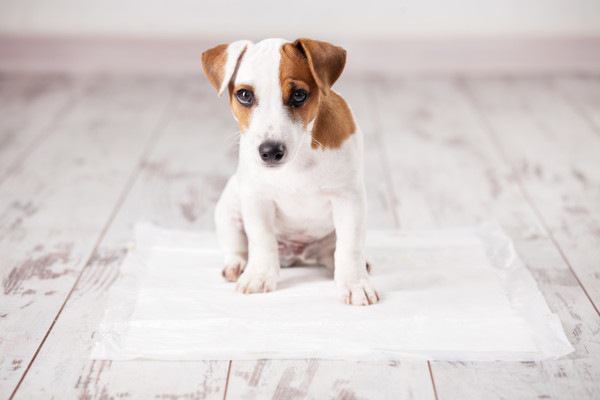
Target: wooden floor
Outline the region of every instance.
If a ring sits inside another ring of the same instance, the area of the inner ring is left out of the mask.
[[[105,362],[89,360],[94,334],[136,221],[151,221],[162,226],[186,229],[212,228],[213,206],[235,164],[236,128],[225,103],[217,99],[201,75],[71,75],[2,73],[0,81],[0,397],[22,399],[265,399],[600,399],[600,76],[505,77],[472,79],[467,77],[404,79],[373,75],[344,77],[337,87],[355,110],[366,137],[366,161],[371,228],[419,228],[463,225],[496,219],[509,233],[554,313],[558,314],[576,352],[557,361],[487,363],[399,361],[387,363],[363,363],[308,360],[290,361]]]

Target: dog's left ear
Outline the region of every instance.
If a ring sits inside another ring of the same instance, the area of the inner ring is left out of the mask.
[[[218,94],[221,95],[233,78],[238,66],[240,60],[247,47],[252,43],[246,40],[241,40],[226,44],[219,45],[202,53],[202,68],[204,73],[213,87],[217,90]]]
[[[294,44],[307,58],[310,70],[319,88],[324,94],[328,93],[331,87],[340,76],[344,68],[346,60],[346,51],[342,47],[336,46],[326,42],[303,38],[295,40]]]

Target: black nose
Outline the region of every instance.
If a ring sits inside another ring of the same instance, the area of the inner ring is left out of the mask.
[[[284,157],[286,152],[286,148],[284,144],[280,142],[272,141],[266,141],[261,144],[258,149],[261,158],[265,163],[270,164],[274,164],[280,162]]]

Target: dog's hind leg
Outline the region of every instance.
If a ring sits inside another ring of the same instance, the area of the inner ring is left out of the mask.
[[[327,268],[333,275],[334,267],[334,256],[336,240],[335,231],[330,234],[313,245],[316,247],[316,254],[317,264],[321,265]]]
[[[247,261],[248,251],[247,239],[244,228],[240,210],[240,202],[238,186],[236,175],[233,175],[228,181],[215,209],[215,222],[218,238],[225,255],[224,260],[223,276],[227,281],[236,282],[243,271]]]

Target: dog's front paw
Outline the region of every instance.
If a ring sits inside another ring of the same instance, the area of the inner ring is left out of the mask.
[[[277,283],[277,273],[268,271],[265,272],[261,271],[260,272],[247,269],[239,277],[237,284],[236,290],[241,293],[247,294],[254,293],[265,293],[275,290]]]
[[[246,262],[245,258],[241,256],[235,255],[227,257],[222,272],[222,276],[229,282],[236,282],[242,273],[244,269]]]
[[[338,282],[338,287],[340,288],[343,301],[347,304],[363,306],[366,305],[371,305],[376,303],[381,299],[377,291],[376,291],[368,278],[363,278],[359,280],[351,282]]]

